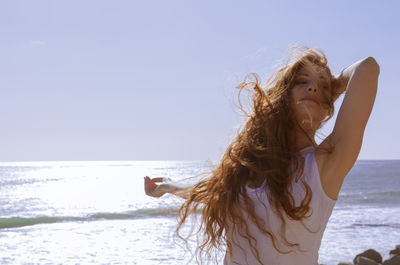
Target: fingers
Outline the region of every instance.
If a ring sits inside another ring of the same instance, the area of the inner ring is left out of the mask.
[[[144,187],[146,195],[154,197],[161,197],[166,192],[162,189],[160,189],[161,185],[156,184],[155,182],[162,182],[163,180],[163,178],[157,178],[151,179],[151,178],[147,176],[145,177],[144,178]]]
[[[157,182],[163,182],[163,178],[161,177],[157,177],[159,178],[153,178],[152,181]]]
[[[146,176],[145,179],[146,180],[153,182],[163,182],[164,178],[160,177],[154,178],[151,179],[150,177]]]
[[[163,180],[163,178],[155,178],[151,179],[151,178],[147,176],[145,177],[144,178],[144,187],[146,195],[152,196],[155,197],[160,197],[155,194],[155,190],[160,186],[155,182],[162,182]]]
[[[144,186],[145,192],[146,194],[150,194],[157,186],[158,185],[151,181],[151,180],[147,175],[144,179]]]
[[[155,186],[156,185],[152,179],[150,179],[147,175],[144,179],[145,181],[145,185],[148,186]]]

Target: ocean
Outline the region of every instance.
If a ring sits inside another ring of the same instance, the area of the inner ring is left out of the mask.
[[[99,162],[8,162],[0,163],[0,264],[182,264],[197,264],[181,241],[174,236],[177,221],[174,215],[184,200],[168,193],[159,199],[144,195],[143,177],[147,175],[151,177],[167,177],[177,180],[196,175],[209,170],[209,163],[201,161],[103,161]],[[376,249],[385,259],[389,257],[389,252],[396,244],[400,244],[400,160],[358,160],[346,179],[324,234],[319,254],[319,264],[335,265],[342,261],[351,262],[356,254],[370,248]],[[190,241],[189,246],[194,250],[196,245],[194,241]],[[221,264],[223,256],[221,252]]]

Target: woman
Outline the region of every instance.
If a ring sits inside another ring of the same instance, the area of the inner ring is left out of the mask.
[[[182,189],[170,183],[158,184],[163,178],[152,179],[145,177],[145,190],[148,195],[158,197],[167,192],[177,195],[186,199],[177,214],[179,222],[176,233],[178,234],[187,217],[201,207],[201,225],[197,233],[202,233],[202,243],[198,248],[201,263],[204,252],[209,258],[213,250],[226,247],[224,264],[318,264],[318,253],[323,233],[336,201],[344,179],[353,166],[361,149],[363,134],[373,106],[377,90],[377,82],[380,69],[374,58],[368,57],[353,64],[344,70],[336,77],[332,76],[325,55],[317,49],[299,48],[297,53],[267,81],[265,89],[260,88],[255,74],[256,82],[244,82],[238,85],[239,89],[254,89],[252,108],[243,126],[227,149],[218,166],[210,172],[210,176],[188,189]],[[317,130],[334,115],[334,101],[346,90],[332,133],[317,145],[314,139]]]

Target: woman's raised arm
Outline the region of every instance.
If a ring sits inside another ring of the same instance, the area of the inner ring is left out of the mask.
[[[380,71],[380,67],[373,57],[368,57],[355,63],[343,70],[337,79],[339,85],[338,93],[346,91],[343,101],[341,106],[332,133],[323,141],[328,141],[334,145],[334,150],[329,156],[324,165],[326,175],[333,177],[328,178],[329,184],[328,186],[338,194],[342,184],[346,176],[353,166],[359,154],[362,144],[364,132],[373,107],[377,91],[378,79]]]

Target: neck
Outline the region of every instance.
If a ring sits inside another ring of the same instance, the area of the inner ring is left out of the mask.
[[[299,130],[301,131],[296,131],[295,135],[296,139],[296,146],[295,150],[299,151],[300,150],[306,147],[311,146],[315,146],[316,144],[315,139],[314,141],[315,131],[304,132],[303,130]]]

